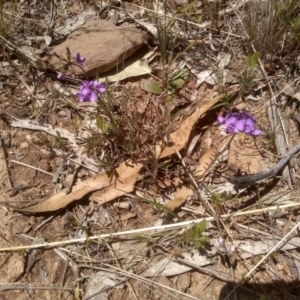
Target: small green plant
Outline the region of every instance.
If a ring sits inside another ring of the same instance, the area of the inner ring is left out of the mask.
[[[198,249],[203,249],[209,242],[209,238],[205,236],[203,236],[203,232],[205,231],[206,227],[206,221],[204,218],[202,221],[197,224],[194,225],[191,229],[187,230],[184,236],[184,240],[189,244],[192,243],[195,248]]]
[[[277,251],[273,251],[271,254],[272,260],[273,258],[274,263],[278,263],[279,261],[279,253]]]
[[[258,267],[259,269],[263,271],[266,270],[266,262],[265,261],[259,262],[261,261],[262,257],[263,256],[258,256],[256,260],[256,263],[260,262],[260,263]]]
[[[161,97],[165,97],[165,102],[164,100],[165,107],[168,108],[172,106],[176,99],[176,94],[175,96],[176,91],[180,89],[184,84],[186,81],[188,77],[189,72],[188,69],[184,68],[184,69],[178,71],[168,80],[166,89],[159,85],[155,82],[151,80],[143,80],[140,85],[142,89],[149,92],[154,94],[161,95]],[[165,111],[169,113],[170,113],[168,109]]]
[[[213,204],[215,204],[217,206],[222,206],[223,203],[222,196],[221,194],[212,194],[211,197]]]
[[[240,81],[241,91],[242,93],[246,93],[247,92],[252,88],[254,79],[255,79],[255,69],[258,65],[259,57],[259,53],[257,52],[255,52],[251,55],[247,56],[247,61],[248,59],[249,66],[243,73],[243,75]]]
[[[160,95],[164,93],[168,93],[166,94],[171,95],[173,94],[184,85],[189,73],[188,69],[184,68],[184,69],[177,71],[168,81],[166,90],[162,87],[153,81],[151,80],[145,80],[141,82],[141,88],[146,91],[151,92],[151,93]]]
[[[108,170],[111,170],[118,166],[120,162],[129,159],[135,161],[139,159],[147,158],[151,157],[153,149],[153,145],[164,136],[169,127],[168,121],[155,110],[152,113],[156,114],[157,120],[148,125],[148,120],[146,115],[132,109],[128,104],[132,98],[132,89],[125,89],[120,97],[116,98],[114,92],[114,88],[112,87],[105,91],[97,101],[97,111],[91,114],[91,119],[95,119],[97,127],[89,128],[90,135],[85,140],[85,144],[87,153],[96,157],[101,165]]]

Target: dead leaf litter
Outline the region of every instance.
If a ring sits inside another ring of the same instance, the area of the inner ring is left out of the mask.
[[[299,161],[298,157],[299,133],[299,20],[300,4],[291,0],[279,5],[273,0],[263,2],[193,1],[129,1],[71,2],[67,0],[58,3],[51,1],[3,3],[0,16],[1,51],[0,56],[0,106],[0,174],[1,180],[0,289],[1,299],[239,299],[299,299],[299,198]],[[270,176],[256,181],[253,176],[270,172]],[[251,177],[251,184],[244,184]],[[255,19],[264,14],[264,19]],[[279,166],[280,170],[270,171]]]

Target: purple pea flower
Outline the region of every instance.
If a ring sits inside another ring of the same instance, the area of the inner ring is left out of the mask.
[[[97,100],[97,96],[95,92],[91,90],[87,89],[84,89],[80,91],[76,94],[79,99],[79,102],[95,102]]]
[[[255,128],[255,118],[251,115],[248,113],[244,111],[245,112],[237,113],[231,112],[226,115],[225,117],[221,116],[218,116],[218,122],[226,127],[226,132],[229,133],[237,133],[242,132],[248,135],[252,135],[253,137],[257,137],[261,134],[261,130]]]
[[[97,93],[102,93],[106,91],[104,83],[99,83],[97,80],[91,81],[84,80],[86,81],[83,81],[79,91],[76,95],[79,99],[80,102],[95,102],[97,99]]]
[[[236,125],[237,120],[239,120],[234,116],[230,116],[232,117],[228,117],[225,121],[224,119],[224,124],[226,128],[226,132],[229,133],[237,133],[238,131]]]
[[[77,52],[75,58],[76,63],[82,66],[84,62],[86,59],[87,58],[85,58],[79,55],[81,54]]]
[[[102,83],[100,83],[96,80],[95,80],[93,81],[92,82],[92,87],[96,90],[101,93],[105,92],[106,88],[105,90],[105,85],[102,81]]]
[[[85,88],[86,89],[92,89],[93,87],[93,82],[92,81],[88,81],[86,80],[82,82],[81,89]]]
[[[80,90],[76,95],[79,99],[80,102],[95,102],[97,99],[97,95],[95,91],[91,89],[91,82],[85,81],[82,83],[82,87],[81,85]]]

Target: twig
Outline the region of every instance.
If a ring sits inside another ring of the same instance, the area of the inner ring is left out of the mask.
[[[285,242],[290,235],[297,229],[300,224],[300,223],[297,223],[290,231],[287,235],[286,235],[272,248],[271,249],[266,255],[262,257],[260,261],[246,274],[244,278],[247,279],[257,268],[266,258],[281,246],[282,246],[283,242]]]
[[[261,173],[246,176],[234,177],[229,178],[230,182],[237,186],[245,185],[249,186],[259,181],[264,180],[272,176],[274,176],[286,165],[293,155],[300,151],[300,143],[297,144],[297,145],[290,149],[280,161],[272,168],[271,169]]]
[[[26,167],[39,171],[48,175],[53,176],[53,174],[38,168],[32,166],[18,161],[13,160],[9,160],[12,162]]]
[[[275,246],[271,248],[267,254],[261,258],[257,264],[244,276],[243,280],[246,280],[259,266],[260,265],[264,262],[266,258],[270,256],[271,254],[282,246],[283,242],[285,242],[290,235],[299,227],[300,223],[297,223],[291,230],[288,234],[283,237]],[[224,300],[229,299],[230,295],[239,287],[237,286],[235,286],[227,296]]]
[[[6,170],[7,177],[9,184],[10,189],[13,189],[13,184],[9,170],[8,165],[6,153],[4,146],[3,140],[1,135],[0,134],[0,139],[1,153],[2,159],[4,162]]]
[[[2,287],[0,287],[0,291],[17,290],[63,290],[73,292],[74,290],[73,288],[69,288],[58,286],[47,287],[43,286],[33,286],[17,284],[15,285],[5,285]],[[1,283],[0,285],[2,285]]]
[[[234,283],[235,282],[219,275],[215,272],[214,271],[207,268],[202,267],[194,264],[190,262],[180,258],[173,259],[174,262],[178,262],[179,263],[187,266],[200,271],[201,272],[211,276],[224,282],[230,283]]]
[[[85,268],[89,268],[106,272],[117,274],[141,281],[147,284],[152,285],[163,288],[169,291],[171,291],[184,296],[188,298],[197,300],[201,300],[201,299],[174,289],[170,287],[161,284],[143,277],[121,269],[107,264],[103,264],[104,267],[107,267],[105,268],[97,267],[86,265],[79,265],[79,267]]]
[[[205,219],[207,223],[216,220],[212,217],[207,217],[209,218],[204,218],[177,223],[138,229],[122,232],[117,232],[98,235],[85,238],[80,238],[54,242],[40,244],[38,245],[27,245],[12,247],[4,248],[0,248],[0,252],[9,251],[16,251],[26,249],[40,248],[60,246],[65,245],[77,243],[82,243],[87,241],[96,240],[110,237],[126,235],[131,235],[148,232],[150,231],[155,232],[166,230],[173,228],[175,229],[182,228],[186,226],[192,226],[203,221]],[[231,214],[226,214],[218,217],[224,219],[245,215],[252,215],[255,213],[259,213],[271,211],[277,211],[283,209],[295,207],[300,206],[300,202],[279,206],[279,205],[269,207],[261,209],[239,212]]]

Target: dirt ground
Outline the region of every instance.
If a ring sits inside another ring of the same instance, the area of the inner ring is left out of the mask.
[[[123,149],[114,139],[90,149],[91,140],[99,138],[94,127],[100,108],[92,103],[78,104],[74,91],[74,85],[58,80],[53,70],[41,71],[30,63],[24,64],[16,51],[10,50],[8,41],[19,47],[21,37],[35,37],[43,31],[34,27],[53,9],[57,9],[56,28],[85,8],[93,8],[92,1],[60,2],[53,1],[24,5],[24,0],[16,3],[18,14],[15,32],[7,35],[7,40],[2,38],[0,101],[0,298],[5,300],[54,299],[98,300],[141,299],[198,299],[203,300],[246,299],[300,299],[300,264],[298,232],[299,178],[298,157],[290,161],[282,175],[244,189],[223,188],[221,193],[212,189],[217,185],[224,187],[230,177],[260,173],[274,166],[282,154],[278,149],[278,135],[282,135],[291,147],[299,143],[299,131],[297,93],[281,92],[287,81],[296,89],[300,72],[298,66],[283,84],[278,81],[286,75],[289,58],[299,59],[299,54],[289,56],[284,46],[271,68],[266,54],[262,59],[268,77],[258,77],[259,67],[250,68],[248,56],[252,53],[236,27],[239,20],[226,1],[215,1],[218,9],[209,1],[196,5],[193,12],[181,10],[189,1],[166,1],[167,9],[185,20],[183,27],[187,34],[176,41],[176,47],[168,49],[176,59],[169,64],[169,72],[175,74],[181,64],[190,71],[182,86],[174,92],[166,89],[160,94],[142,89],[140,84],[147,76],[134,77],[106,87],[110,91],[115,102],[113,113],[128,122],[124,130],[132,127],[133,137],[120,137],[140,145],[131,152]],[[228,139],[220,129],[217,117],[229,111],[248,111],[256,117],[256,125],[263,132],[259,138],[239,133]],[[150,24],[156,19],[159,25],[162,19],[154,18],[154,10],[161,11],[150,1],[124,1],[128,9]],[[13,121],[28,120],[36,126],[66,129],[68,136],[75,136],[81,152],[59,135],[52,136],[45,131],[14,126]],[[111,191],[118,181],[118,167],[128,160],[134,165],[142,164],[132,188],[122,176],[120,180],[122,187]],[[152,78],[163,86],[164,69],[161,64],[161,50],[156,47],[157,41],[152,40],[146,45],[157,54],[151,62]],[[284,134],[277,128],[272,128],[267,107],[272,98],[268,88],[284,97],[272,104],[282,120]],[[99,189],[91,189],[64,205],[64,200],[80,187],[84,190],[107,173],[116,180]],[[218,85],[205,80],[199,85],[201,71],[209,69],[212,65],[222,71],[227,81]],[[199,162],[212,147],[218,150],[227,142],[221,154],[213,163],[208,159],[204,162],[205,176],[199,177]],[[151,151],[161,140],[167,149],[185,143],[175,154],[159,159]],[[207,108],[190,129],[182,134],[179,127],[219,95],[223,97]],[[63,195],[55,200],[60,209],[45,209],[30,213],[22,210],[40,203],[50,202],[54,195]],[[195,19],[200,10],[203,15],[198,24],[203,24],[212,18],[211,26],[195,27],[186,21]],[[185,185],[192,186],[194,192],[177,199],[176,192]],[[203,230],[197,228],[196,219],[213,217],[213,221],[207,221]],[[247,71],[253,75],[251,87],[240,81]],[[230,53],[230,59],[226,65],[217,53]],[[7,19],[13,12],[12,6],[3,7]],[[108,7],[108,19],[115,10],[113,1]],[[190,222],[189,226],[167,227],[181,222]],[[175,209],[170,209],[169,201],[175,198]],[[184,51],[184,41],[194,46]],[[178,131],[177,139],[171,140],[169,135]],[[140,115],[137,125],[133,122],[136,112]],[[68,18],[63,19],[61,11],[68,11]],[[101,160],[104,156],[113,157],[112,161]],[[156,227],[149,232],[136,230]],[[26,32],[19,31],[22,21]],[[32,38],[31,45],[36,46],[38,42]],[[255,266],[267,252],[265,260]],[[255,267],[252,276],[245,275]],[[282,239],[286,242],[272,247]],[[218,21],[213,15],[219,10]],[[124,106],[124,94],[129,99]],[[207,263],[201,263],[199,259],[208,259]],[[84,117],[90,114],[91,123]],[[154,275],[146,275],[153,268]],[[191,236],[193,227],[197,234]],[[66,92],[71,96],[65,101]],[[84,143],[86,135],[91,139]],[[35,248],[30,245],[42,245]]]

